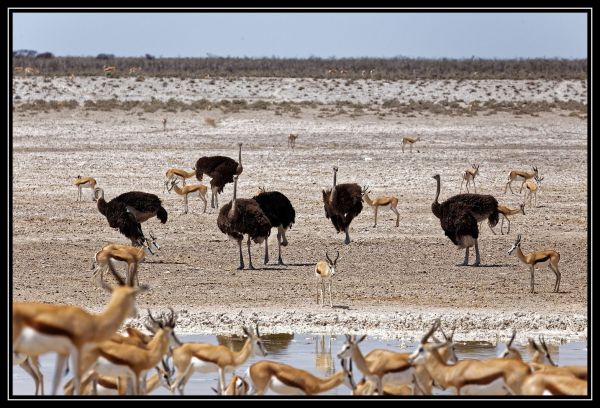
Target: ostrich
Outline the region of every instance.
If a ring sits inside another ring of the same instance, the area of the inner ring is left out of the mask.
[[[336,185],[336,177],[338,168],[334,166],[333,168],[334,174],[333,185],[332,189],[322,190],[325,213],[326,217],[331,220],[338,233],[344,231],[346,235],[345,244],[350,244],[349,226],[353,219],[361,213],[363,206],[363,195],[367,189],[362,189],[358,184],[350,183]]]
[[[251,240],[259,244],[263,242],[270,235],[271,227],[271,223],[256,201],[252,199],[236,199],[237,189],[237,183],[238,175],[233,176],[234,185],[233,200],[222,207],[217,220],[217,224],[220,230],[238,242],[240,259],[240,265],[237,269],[242,270],[244,266],[242,251],[242,242],[244,233],[248,235],[248,241],[249,269],[255,269],[252,264],[250,247],[251,245]]]
[[[97,203],[97,207],[100,213],[104,215],[112,228],[118,228],[121,233],[131,240],[133,246],[145,246],[152,253],[150,246],[150,242],[144,235],[141,227],[141,223],[155,216],[164,224],[167,220],[167,212],[161,204],[161,200],[156,195],[135,191],[122,194],[107,203],[104,198],[104,192],[102,188],[96,188],[94,191],[94,198]],[[154,238],[151,233],[150,235],[153,240],[152,243],[157,249],[161,248],[154,242]]]
[[[269,220],[273,228],[278,228],[277,238],[279,250],[278,265],[285,265],[281,256],[281,246],[287,246],[288,244],[285,234],[295,221],[295,210],[287,197],[282,193],[275,191],[266,192],[263,188],[260,193],[253,197]],[[267,264],[269,260],[268,249],[268,240],[265,240],[265,254],[264,263]]]
[[[225,184],[233,182],[233,176],[242,174],[243,169],[241,155],[242,143],[239,143],[239,149],[238,162],[228,157],[220,156],[201,157],[196,163],[196,176],[199,181],[202,181],[203,173],[211,177],[210,183],[212,192],[211,199],[211,208],[218,208],[218,199],[217,194],[222,192]]]
[[[435,216],[440,219],[440,223],[446,235],[456,245],[460,248],[466,248],[464,261],[461,266],[468,266],[469,251],[469,247],[474,246],[476,253],[476,260],[473,266],[479,266],[480,262],[480,255],[477,241],[479,232],[477,223],[486,219],[491,227],[496,226],[499,219],[498,204],[497,200],[491,195],[471,194],[461,194],[453,196],[441,204],[438,201],[440,193],[440,175],[438,174],[432,177],[437,180],[437,190],[435,200],[432,204],[432,211]]]

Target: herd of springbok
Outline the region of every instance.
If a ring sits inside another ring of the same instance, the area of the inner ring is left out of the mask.
[[[258,327],[242,329],[247,338],[242,350],[234,351],[226,346],[180,341],[175,333],[177,314],[171,309],[155,318],[148,310],[147,333],[127,326],[127,336],[119,334],[126,318],[136,316],[136,295],[149,289],[138,278],[138,264],[160,247],[151,233],[147,240],[140,224],[153,216],[167,222],[167,213],[157,195],[133,191],[107,201],[94,178],[78,176],[74,183],[78,190],[77,201],[82,201],[82,188],[89,188],[100,213],[106,217],[109,224],[131,240],[132,245],[108,244],[94,255],[92,279],[112,296],[104,311],[93,315],[77,305],[13,302],[13,364],[18,364],[34,378],[36,395],[43,394],[43,377],[39,368],[39,355],[56,352],[57,358],[52,383],[52,394],[56,394],[65,372],[65,365],[70,358],[72,378],[64,385],[64,394],[145,395],[160,387],[184,395],[186,385],[195,373],[218,373],[217,393],[223,395],[263,394],[268,391],[286,395],[315,395],[345,384],[353,395],[430,395],[437,390],[450,390],[459,395],[583,395],[587,393],[587,369],[583,367],[556,367],[543,340],[538,344],[531,340],[535,353],[529,363],[512,346],[514,335],[502,357],[484,360],[458,360],[454,351],[453,334],[447,336],[436,321],[412,354],[379,349],[363,355],[359,346],[365,337],[348,336],[339,356],[342,369],[327,378],[319,378],[303,370],[274,361],[260,360],[251,365],[243,377],[236,375],[235,370],[255,355],[266,356]],[[253,269],[250,251],[251,242],[265,243],[265,264],[269,262],[267,240],[272,228],[276,228],[279,247],[278,263],[282,265],[281,247],[288,244],[285,234],[295,220],[295,209],[282,193],[262,189],[252,198],[237,198],[238,179],[243,170],[240,142],[238,161],[222,156],[201,157],[191,171],[172,168],[166,172],[164,186],[169,192],[173,190],[184,198],[184,213],[188,214],[188,195],[198,193],[206,211],[208,186],[201,184],[186,184],[186,178],[210,176],[211,207],[218,208],[218,197],[226,183],[234,183],[233,199],[219,210],[217,228],[239,243],[240,269],[244,268],[241,240],[248,234],[249,267]],[[479,258],[476,239],[467,240],[466,235],[450,235],[447,218],[463,219],[468,214],[470,226],[475,228],[489,216],[490,229],[496,225],[499,216],[507,220],[509,234],[511,226],[509,217],[524,212],[525,202],[514,208],[497,204],[496,199],[469,193],[469,185],[475,190],[475,179],[479,173],[479,164],[464,170],[460,190],[466,181],[467,194],[459,194],[440,204],[435,201],[431,209],[440,220],[447,236],[466,251],[474,244]],[[374,209],[374,228],[377,224],[378,207],[388,208],[396,214],[395,226],[399,227],[398,197],[391,195],[370,198],[368,188],[352,183],[337,184],[337,167],[333,167],[333,188],[323,191],[324,210],[337,231],[346,233],[346,244],[350,244],[349,223],[361,212],[363,200]],[[534,291],[534,267],[545,262],[556,275],[555,292],[560,291],[559,252],[548,250],[524,254],[521,250],[521,238],[519,234],[510,251],[531,268],[530,290]],[[339,258],[339,250],[334,259],[325,251],[326,260],[317,261],[314,269],[317,282],[317,304],[333,306],[331,285]],[[528,199],[535,198],[542,181],[535,166],[532,172],[511,170],[504,190],[512,189],[512,181],[521,182],[520,190],[526,189]],[[492,203],[492,214],[478,214],[469,204]],[[294,150],[298,134],[289,134],[288,147]],[[403,137],[402,144],[411,146],[421,138]],[[354,380],[353,363],[364,377],[360,382]],[[120,264],[126,265],[126,277],[122,278],[115,268]],[[108,273],[118,283],[112,287],[103,277]],[[443,341],[437,340],[433,334],[441,330]]]

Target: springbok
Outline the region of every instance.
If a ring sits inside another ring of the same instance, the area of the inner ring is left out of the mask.
[[[515,194],[512,189],[512,181],[522,181],[521,188],[518,194],[521,194],[526,181],[533,178],[538,175],[538,170],[536,166],[532,166],[534,172],[531,172],[516,170],[511,171],[508,176],[508,180],[505,186],[504,194],[506,194],[508,188],[510,188],[511,193]]]
[[[534,293],[534,269],[536,264],[542,264],[547,261],[548,262],[548,266],[554,273],[556,277],[554,288],[554,292],[558,292],[560,284],[561,276],[558,266],[560,259],[560,254],[554,250],[547,250],[534,252],[524,255],[521,249],[521,235],[519,234],[511,249],[507,252],[510,256],[516,248],[516,256],[524,263],[530,265],[530,293]]]

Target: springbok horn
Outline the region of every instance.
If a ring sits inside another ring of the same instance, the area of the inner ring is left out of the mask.
[[[421,344],[425,344],[429,338],[435,331],[438,327],[440,323],[440,319],[437,319],[429,330],[423,337],[421,340]]]
[[[514,340],[516,336],[516,331],[517,330],[513,329],[512,338],[511,336],[510,340],[507,345],[507,348],[511,347]]]
[[[335,259],[333,263],[335,264],[339,258],[339,251],[337,251],[337,254]]]
[[[326,257],[330,264],[331,264],[335,263],[329,258],[327,251],[326,252]]]

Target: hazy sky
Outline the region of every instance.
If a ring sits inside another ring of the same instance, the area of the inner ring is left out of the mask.
[[[397,12],[375,13],[359,12],[345,13],[211,13],[199,10],[184,13],[25,13],[13,9],[13,50],[30,49],[40,52],[51,52],[58,56],[94,56],[100,53],[107,53],[119,56],[142,56],[147,53],[160,57],[203,57],[209,55],[247,57],[364,57],[386,57],[469,58],[473,56],[481,58],[585,58],[587,51],[587,20],[585,12],[573,13],[418,13]]]

